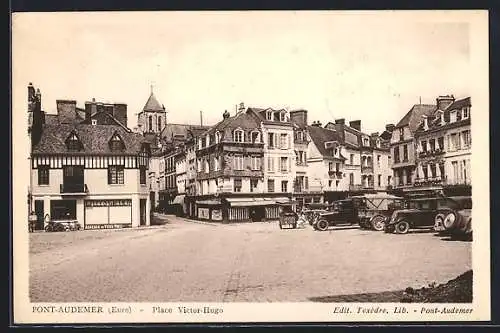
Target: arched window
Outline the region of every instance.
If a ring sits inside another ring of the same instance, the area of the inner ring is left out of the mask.
[[[149,130],[149,131],[153,131],[153,118],[154,117],[150,116],[148,118],[149,125],[148,123],[149,127],[148,126]]]
[[[239,129],[238,129],[234,131],[233,136],[233,140],[236,142],[243,142],[244,140],[244,134],[243,130]]]
[[[261,142],[260,137],[260,132],[258,131],[252,131],[251,134],[251,142],[254,143],[259,143]]]
[[[159,133],[162,129],[162,120],[161,116],[159,117],[158,118],[158,127],[157,125],[158,129],[158,131]]]

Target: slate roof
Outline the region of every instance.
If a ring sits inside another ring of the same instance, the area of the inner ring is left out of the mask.
[[[316,126],[306,126],[312,141],[316,146],[320,153],[324,156],[331,156],[331,152],[326,149],[324,143],[328,141],[337,141],[342,144],[341,136],[335,131],[330,130],[322,127]]]
[[[44,124],[40,141],[33,147],[33,154],[55,154],[59,153],[70,154],[115,154],[119,155],[128,154],[138,154],[142,148],[142,144],[146,142],[141,134],[129,132],[119,125],[99,125],[77,124],[49,124]],[[82,144],[83,150],[79,152],[75,153],[67,151],[66,140],[73,131],[77,136]],[[122,152],[112,153],[109,147],[109,141],[115,132],[122,138],[126,149]]]
[[[152,92],[149,97],[143,109],[143,111],[159,111],[163,112],[164,110],[163,106],[159,103],[155,96],[153,92]]]
[[[398,123],[394,128],[401,128],[399,127],[409,126],[411,133],[415,132],[419,125],[423,115],[429,115],[433,113],[433,112],[437,110],[437,105],[421,104],[415,104],[408,112]]]
[[[233,116],[227,117],[229,118],[224,119],[215,125],[211,127],[200,135],[205,135],[214,133],[217,131],[224,132],[225,128],[237,129],[235,128],[250,129],[255,129],[260,127],[260,120],[258,116],[247,109],[247,112],[240,112]]]
[[[449,111],[460,109],[467,106],[471,106],[471,98],[469,97],[467,97],[462,99],[454,101],[446,110]]]
[[[450,118],[450,111],[459,110],[467,106],[471,106],[471,101],[470,96],[466,98],[460,99],[455,101],[447,107],[444,111],[436,110],[428,116],[429,129],[437,128],[441,128],[449,124]],[[423,122],[421,118],[416,130],[420,132],[423,131]],[[440,112],[443,112],[444,116],[444,120],[445,124],[441,124]],[[459,113],[457,118],[457,122],[462,120]]]

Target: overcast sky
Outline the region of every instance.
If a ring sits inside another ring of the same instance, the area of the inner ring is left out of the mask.
[[[379,12],[375,13],[295,12],[154,12],[156,13],[35,13],[21,14],[13,19],[14,98],[25,106],[27,83],[32,82],[41,91],[44,111],[55,113],[56,99],[75,99],[80,107],[93,97],[103,102],[123,102],[128,104],[129,128],[136,125],[136,114],[145,104],[153,83],[155,94],[169,112],[167,122],[199,124],[199,110],[203,111],[205,124],[213,124],[220,120],[225,109],[234,113],[235,103],[244,102],[247,106],[301,109],[309,110],[309,121],[318,120],[325,122],[339,118],[350,120],[362,119],[362,129],[367,132],[382,131],[386,123],[396,123],[421,98],[423,103],[434,103],[438,94],[453,94],[459,98],[470,95],[469,26],[465,21],[429,19],[428,14]]]

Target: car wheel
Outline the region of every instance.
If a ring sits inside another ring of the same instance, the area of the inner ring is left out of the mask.
[[[385,226],[385,217],[380,215],[377,215],[372,219],[371,224],[372,228],[377,231],[381,231],[384,230]]]
[[[396,233],[401,234],[405,234],[409,232],[410,226],[408,222],[403,220],[399,222],[398,222],[395,227]]]
[[[44,230],[47,232],[48,232],[52,231],[50,225],[46,225],[48,226],[45,226]]]
[[[316,226],[318,230],[322,231],[326,231],[328,227],[328,221],[323,219],[318,221]]]
[[[446,229],[451,229],[453,226],[456,220],[456,214],[453,212],[451,212],[447,214],[443,221],[443,224]]]

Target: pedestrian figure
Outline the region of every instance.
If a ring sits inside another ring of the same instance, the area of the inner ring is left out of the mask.
[[[33,232],[35,230],[35,226],[37,221],[37,216],[34,211],[32,211],[29,216],[28,220],[29,228],[29,232]]]

